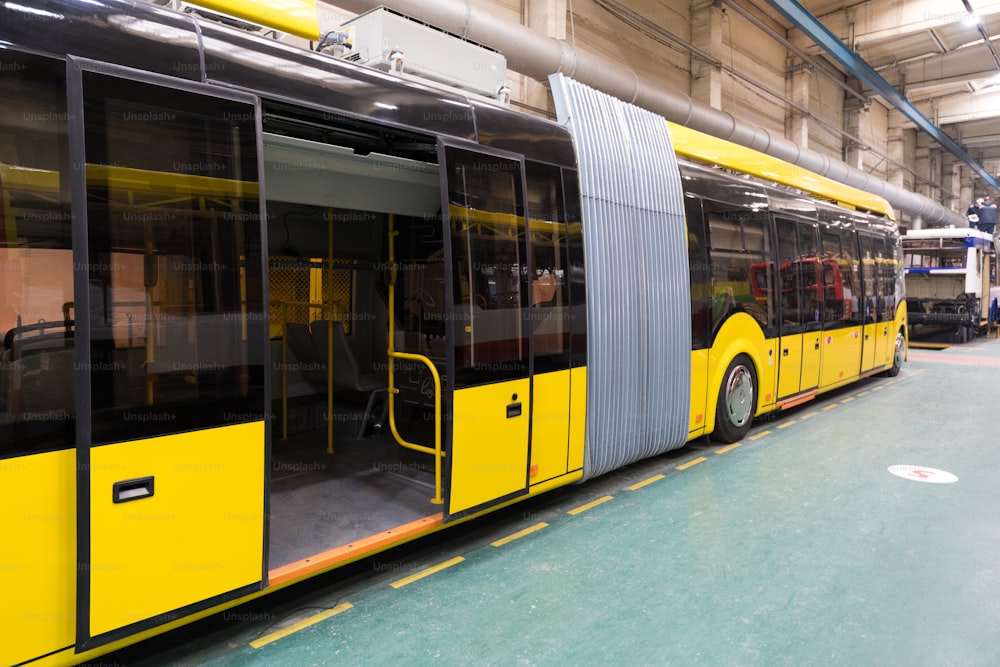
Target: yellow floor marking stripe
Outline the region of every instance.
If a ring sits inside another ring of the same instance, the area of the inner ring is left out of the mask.
[[[544,522],[543,522],[539,523],[492,542],[491,545],[495,547],[500,547],[518,539],[538,531],[550,525]]]
[[[795,420],[792,420],[778,425],[777,428],[782,429],[789,427],[797,423]]]
[[[700,457],[681,465],[679,465],[675,468],[678,470],[684,470],[707,460],[707,457]]]
[[[840,402],[843,403],[841,404],[850,402],[856,399],[853,397],[847,397]]]
[[[266,635],[250,642],[250,646],[255,649],[259,648],[333,616],[352,608],[352,604],[348,602],[344,602],[331,609],[324,611],[302,620],[286,628]]]
[[[390,586],[397,589],[426,577],[464,561],[464,557],[458,556],[449,560],[422,570],[414,574],[391,583]]]
[[[821,409],[824,411],[829,411],[839,406],[836,404],[831,404]]]
[[[766,430],[749,437],[748,439],[752,441],[759,439],[768,435],[773,432],[769,430]]]
[[[723,454],[736,448],[741,446],[742,442],[738,442],[719,449],[714,453],[718,454]]]
[[[869,394],[871,392],[869,391],[865,391],[864,392],[860,392],[860,393],[856,395],[859,397],[863,397]]]
[[[819,413],[816,411],[814,411],[800,416],[800,419],[807,419],[815,416]]]
[[[566,512],[571,515],[576,515],[592,508],[598,505],[613,499],[613,496],[608,495],[572,509]]]
[[[662,474],[658,474],[645,480],[638,482],[626,488],[633,491],[664,478],[666,476]]]
[[[872,392],[873,391],[879,391],[883,389],[885,387],[881,386],[880,386],[873,388]]]

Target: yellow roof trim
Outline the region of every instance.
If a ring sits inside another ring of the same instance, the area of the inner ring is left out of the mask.
[[[819,175],[793,164],[740,145],[667,121],[674,150],[678,154],[763,178],[767,180],[797,188],[822,198],[834,201],[848,208],[864,210],[885,215],[889,219],[895,219],[892,207],[884,198],[843,184]]]
[[[319,36],[319,26],[317,9],[315,0],[189,0],[190,4],[196,5],[257,24],[310,40],[317,40]]]

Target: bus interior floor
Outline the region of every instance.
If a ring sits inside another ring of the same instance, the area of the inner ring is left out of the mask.
[[[327,453],[327,435],[325,429],[292,436],[285,441],[274,437],[271,450],[269,512],[270,519],[269,566],[274,569],[438,512],[441,506],[430,502],[434,495],[434,469],[432,456],[406,449],[398,445],[387,431],[359,440],[335,431],[333,454]]]

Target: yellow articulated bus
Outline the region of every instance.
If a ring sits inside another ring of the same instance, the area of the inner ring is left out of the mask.
[[[678,447],[699,436],[739,441],[758,417],[875,373],[898,374],[907,348],[898,230],[886,202],[742,148],[692,132],[558,76],[551,80],[560,122],[538,119],[484,100],[261,38],[196,15],[118,0],[29,2],[0,5],[0,523],[5,531],[0,556],[0,665],[75,664],[512,503]]]

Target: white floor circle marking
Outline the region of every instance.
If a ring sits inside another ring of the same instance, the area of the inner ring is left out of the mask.
[[[902,478],[920,482],[940,484],[944,484],[953,483],[958,481],[958,477],[952,473],[937,469],[924,466],[908,465],[892,465],[887,468],[888,472]]]

